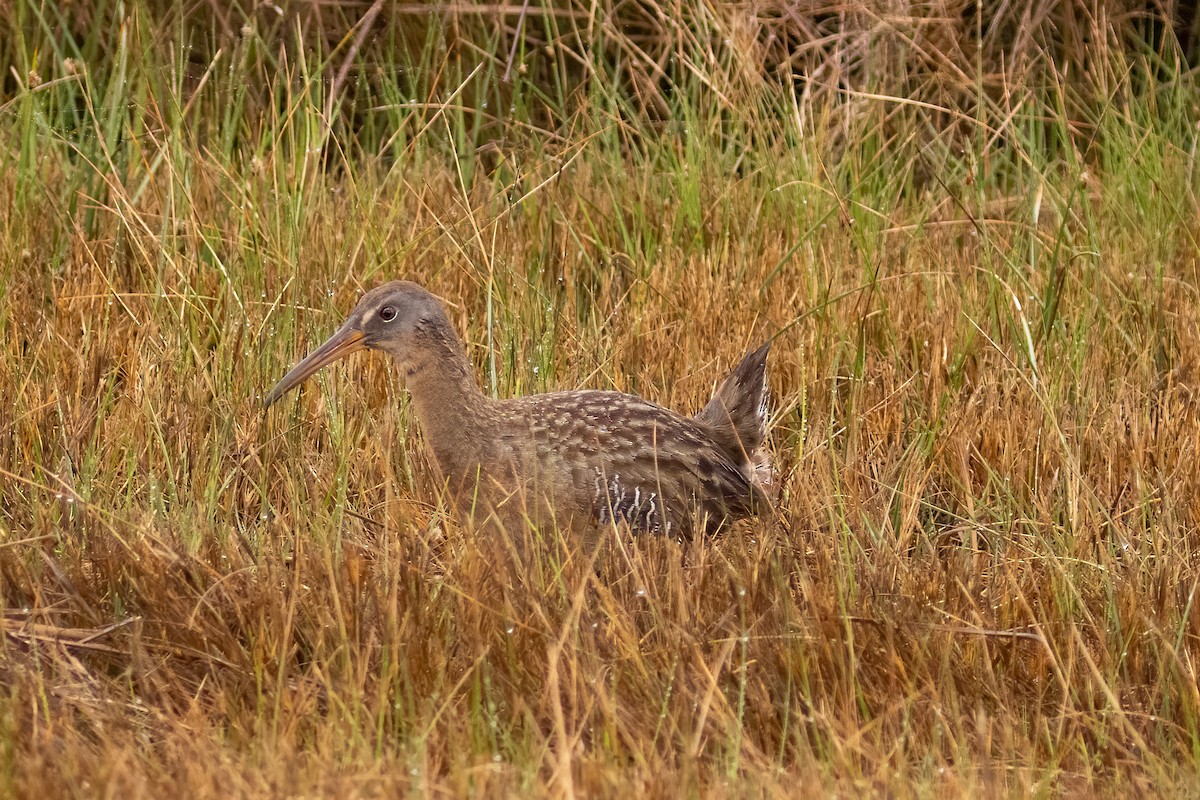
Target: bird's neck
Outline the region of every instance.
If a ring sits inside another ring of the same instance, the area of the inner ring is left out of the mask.
[[[482,393],[458,336],[449,331],[436,331],[429,336],[420,350],[402,362],[406,385],[412,398],[413,407],[425,438],[441,470],[451,479],[461,479],[476,472],[481,457],[480,448],[489,438],[491,401]]]

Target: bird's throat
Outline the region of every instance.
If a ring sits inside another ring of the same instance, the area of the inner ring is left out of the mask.
[[[459,473],[474,473],[482,454],[477,452],[482,444],[490,440],[492,433],[488,410],[491,402],[480,389],[465,354],[456,342],[443,342],[425,349],[403,364],[406,385],[412,399],[413,409],[424,436],[441,470],[447,477],[460,478]]]

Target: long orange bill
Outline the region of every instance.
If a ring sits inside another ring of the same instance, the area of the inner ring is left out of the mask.
[[[264,408],[269,407],[284,394],[300,384],[323,367],[345,356],[366,348],[362,331],[344,326],[324,343],[295,366],[273,389],[264,401]]]

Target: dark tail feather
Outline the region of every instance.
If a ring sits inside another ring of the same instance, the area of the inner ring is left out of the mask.
[[[758,349],[748,354],[726,378],[707,405],[694,417],[695,421],[707,428],[719,445],[739,460],[748,460],[754,462],[765,438],[767,421],[766,360],[770,345],[769,341]]]

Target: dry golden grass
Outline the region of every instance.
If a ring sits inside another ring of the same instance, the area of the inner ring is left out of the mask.
[[[874,793],[895,796],[1189,795],[1200,778],[1199,492],[1200,220],[1194,75],[1144,87],[1138,71],[1092,107],[1070,89],[1004,95],[973,125],[938,127],[944,111],[880,97],[807,96],[791,116],[757,93],[746,116],[663,94],[685,137],[614,113],[600,94],[584,96],[551,136],[537,125],[493,140],[444,99],[393,119],[407,145],[380,146],[390,134],[322,129],[320,82],[297,64],[275,84],[278,106],[241,108],[218,73],[189,106],[182,75],[158,84],[149,44],[123,85],[101,75],[21,87],[1,109],[0,395],[13,412],[0,418],[0,794],[19,796],[795,796]],[[630,390],[682,411],[697,411],[727,367],[764,336],[779,334],[769,362],[774,446],[783,479],[778,516],[690,546],[614,537],[615,552],[594,568],[549,541],[544,558],[517,564],[499,542],[479,540],[444,514],[399,382],[381,355],[363,356],[332,368],[266,415],[259,398],[295,359],[331,331],[362,290],[394,276],[418,280],[446,298],[487,389],[501,395],[584,386]]]

